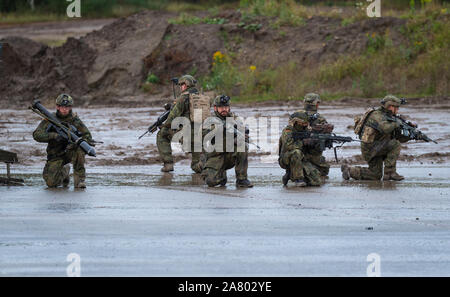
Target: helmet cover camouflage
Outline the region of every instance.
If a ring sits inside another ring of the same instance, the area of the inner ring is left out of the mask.
[[[56,99],[56,105],[59,106],[73,106],[73,99],[70,95],[66,94],[60,94]]]
[[[214,106],[221,107],[226,106],[230,106],[230,97],[225,95],[218,95],[220,96],[216,96],[213,102]]]
[[[304,99],[304,103],[307,105],[316,105],[316,104],[321,102],[320,100],[320,96],[318,94],[314,93],[309,93],[305,95]]]
[[[390,106],[392,106],[399,107],[404,101],[400,99],[393,95],[387,95],[380,101],[381,105],[387,108]]]
[[[192,87],[196,86],[197,82],[197,81],[193,76],[189,75],[182,75],[178,80],[178,85],[186,84],[187,87]]]

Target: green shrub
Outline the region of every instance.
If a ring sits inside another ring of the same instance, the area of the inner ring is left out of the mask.
[[[159,78],[154,74],[149,74],[147,77],[146,82],[152,83],[156,84],[160,82]]]

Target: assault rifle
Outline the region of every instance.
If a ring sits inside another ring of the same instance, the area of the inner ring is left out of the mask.
[[[164,106],[165,110],[166,110],[163,114],[158,117],[156,122],[149,126],[149,127],[146,132],[141,135],[138,139],[140,139],[145,135],[150,132],[150,134],[154,133],[157,129],[160,126],[165,122],[169,115],[172,106],[170,103],[166,103]]]
[[[318,133],[306,131],[302,132],[292,132],[292,136],[294,140],[303,140],[309,138],[318,142],[320,150],[322,151],[326,148],[333,148],[336,162],[339,162],[337,157],[337,153],[336,149],[343,146],[345,143],[355,141],[361,142],[360,140],[354,139],[350,137],[343,136],[339,136],[333,133],[327,134]],[[337,146],[333,146],[334,143],[338,143],[341,144]]]
[[[77,129],[72,125],[68,125],[66,126],[63,124],[51,113],[41,104],[39,100],[34,100],[30,109],[44,119],[46,119],[53,127],[58,134],[69,142],[69,144],[75,144],[81,148],[84,152],[90,156],[96,157],[96,153],[94,148],[85,140],[81,136]]]
[[[249,139],[248,133],[249,135],[249,131],[248,127],[245,127],[245,134],[242,133],[237,127],[237,125],[232,125],[231,123],[227,123],[226,119],[225,121],[222,121],[226,130],[232,133],[234,133],[234,135],[238,135],[243,136],[246,143],[254,145],[259,150],[261,150],[260,146],[255,143]]]
[[[158,117],[157,121],[150,126],[145,133],[144,133],[137,139],[140,139],[145,135],[150,132],[150,134],[154,133],[157,129],[159,127],[165,122],[169,115],[170,111],[173,106],[169,103],[165,103],[164,107],[166,111],[163,114]],[[175,85],[178,85],[178,78],[175,77],[170,79],[172,83],[172,85],[174,100],[176,100]]]
[[[400,125],[399,129],[397,129],[393,132],[398,136],[403,137],[412,140],[422,140],[426,142],[433,142],[437,144],[437,142],[428,137],[428,136],[419,130],[417,129],[417,125],[411,122],[406,120],[402,117],[399,115],[395,115],[397,116],[393,116],[387,117],[387,120],[390,121],[399,123]]]
[[[261,150],[260,146],[255,143],[252,141],[250,141],[249,134],[249,130],[247,126],[245,128],[245,134],[240,131],[237,126],[237,124],[233,124],[217,117],[214,117],[214,121],[217,121],[217,124],[222,124],[226,133],[232,134],[236,137],[238,135],[244,137],[245,143],[254,145],[258,150]]]

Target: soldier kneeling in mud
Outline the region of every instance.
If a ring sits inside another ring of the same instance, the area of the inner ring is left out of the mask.
[[[395,131],[400,128],[400,123],[393,120],[395,115],[398,113],[401,100],[393,95],[389,95],[381,100],[381,106],[377,109],[368,110],[363,117],[357,119],[355,123],[355,132],[361,136],[361,149],[362,157],[368,162],[369,168],[360,166],[350,167],[345,164],[341,166],[342,175],[345,180],[352,178],[356,180],[379,180],[383,177],[384,181],[392,180],[396,181],[400,181],[405,178],[396,172],[396,162],[399,157],[401,148],[401,142],[405,142],[410,139],[405,139],[401,137],[396,137]],[[383,174],[383,161],[384,163],[384,177]]]
[[[67,187],[70,182],[70,162],[73,166],[74,188],[86,188],[85,179],[86,175],[85,170],[85,153],[77,144],[69,144],[68,140],[57,133],[54,126],[48,120],[42,120],[39,125],[33,133],[33,137],[37,142],[48,143],[47,150],[47,161],[43,171],[43,177],[48,187],[52,188],[60,186]],[[73,101],[72,97],[66,94],[60,94],[56,100],[56,118],[64,125],[68,127],[73,126],[78,130],[78,135],[88,143],[92,143],[91,133],[76,114],[72,112]]]
[[[246,142],[244,151],[239,151],[236,131],[234,125],[232,133],[234,142],[233,150],[230,152],[226,150],[226,134],[228,134],[226,126],[226,122],[227,118],[232,118],[237,121],[237,116],[233,113],[230,112],[230,97],[223,95],[215,97],[214,102],[214,115],[218,120],[218,121],[223,123],[223,132],[222,137],[223,142],[221,151],[215,150],[206,154],[206,162],[202,174],[204,177],[206,183],[210,188],[219,185],[224,186],[227,182],[227,177],[226,170],[235,167],[236,179],[236,187],[244,187],[249,188],[253,186],[247,177],[248,161],[248,145]],[[215,144],[215,138],[211,139],[211,143]],[[245,130],[245,138],[248,138],[248,134]],[[215,129],[214,124],[213,127],[209,132]]]
[[[279,164],[281,168],[286,169],[286,173],[282,179],[284,185],[286,186],[290,179],[297,187],[314,186],[320,186],[324,182],[319,169],[310,162],[306,157],[308,151],[316,148],[319,144],[317,141],[310,138],[302,139],[301,137],[297,137],[296,132],[303,132],[312,130],[309,124],[309,117],[307,113],[303,111],[299,111],[294,113],[290,116],[288,125],[283,129],[282,134],[279,140]]]
[[[306,112],[309,117],[309,123],[311,127],[313,132],[329,134],[334,130],[334,126],[328,123],[322,115],[318,113],[318,109],[320,102],[320,95],[313,93],[307,93],[304,98],[304,112]],[[306,159],[314,165],[321,173],[322,177],[327,178],[330,170],[330,166],[323,155],[323,150],[319,147],[309,149],[306,153]]]

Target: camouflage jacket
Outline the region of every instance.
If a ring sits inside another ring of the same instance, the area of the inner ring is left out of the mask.
[[[389,139],[393,138],[393,133],[395,129],[399,127],[399,123],[388,119],[392,117],[392,113],[383,107],[379,107],[379,108],[372,112],[367,119],[363,129],[362,138],[366,143],[370,143],[379,141],[383,139],[389,138]]]
[[[178,117],[185,117],[190,118],[189,97],[190,92],[191,93],[198,93],[197,89],[193,87],[191,87],[182,92],[175,102],[175,104],[171,110],[166,121],[164,122],[163,126],[168,128],[170,129],[173,120]]]
[[[301,150],[303,150],[305,147],[303,143],[303,140],[298,139],[296,140],[292,137],[292,133],[296,131],[295,130],[292,126],[288,125],[283,129],[282,134],[279,140],[279,156],[281,156],[288,152],[292,151],[296,149]]]
[[[42,120],[39,125],[33,133],[33,137],[37,142],[48,143],[47,150],[48,159],[56,158],[63,155],[66,151],[68,144],[67,140],[57,141],[54,139],[50,139],[50,133],[56,133],[56,131],[51,123],[46,120]],[[62,117],[57,113],[53,113],[56,117],[64,125],[70,124],[74,126],[78,131],[83,139],[90,143],[92,142],[92,137],[90,132],[88,129],[76,114],[70,113],[67,117]]]
[[[226,140],[227,134],[231,132],[229,130],[227,133],[227,130],[225,126],[226,122],[226,119],[231,117],[232,118],[240,125],[242,125],[242,123],[238,118],[238,116],[234,113],[230,112],[227,117],[223,117],[223,116],[216,112],[212,113],[212,117],[215,117],[219,119],[223,122],[223,133],[222,137],[223,141],[223,152],[227,151],[226,150]],[[215,125],[213,124],[212,123],[211,128],[203,130],[205,134],[207,134],[211,132],[215,129]],[[234,133],[234,151],[238,150],[237,149],[237,135],[238,134]],[[210,141],[214,144],[215,143],[214,138]],[[242,131],[240,131],[244,133],[246,132]],[[220,152],[216,152],[219,153],[220,155]]]

